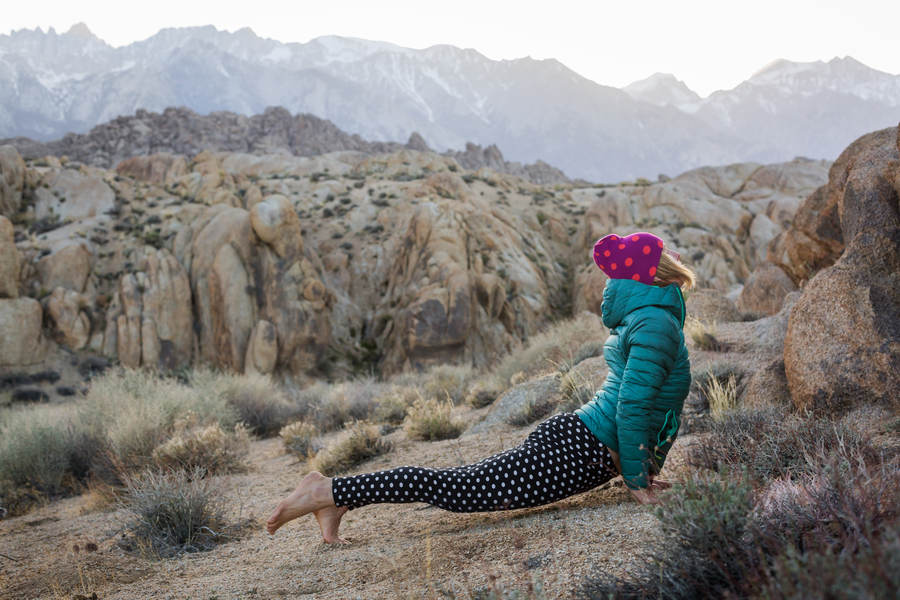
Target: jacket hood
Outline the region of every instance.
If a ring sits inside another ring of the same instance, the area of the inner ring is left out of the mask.
[[[646,284],[629,279],[609,279],[606,284],[603,294],[603,299],[601,307],[602,321],[605,326],[611,329],[619,325],[628,313],[646,306],[657,306],[669,311],[683,327],[685,316],[685,308],[684,299],[679,286],[674,284],[662,287]]]

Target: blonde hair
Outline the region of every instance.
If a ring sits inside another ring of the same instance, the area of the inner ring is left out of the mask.
[[[664,286],[676,283],[684,290],[692,289],[695,285],[696,281],[696,275],[692,270],[664,251],[662,251],[653,284],[659,286]]]

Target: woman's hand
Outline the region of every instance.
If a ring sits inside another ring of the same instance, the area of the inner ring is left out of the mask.
[[[662,500],[658,497],[655,494],[652,487],[641,489],[628,489],[637,502],[643,505],[655,505],[662,504]]]
[[[641,504],[647,504],[658,505],[663,503],[663,499],[656,495],[659,492],[670,488],[672,484],[664,480],[656,479],[651,475],[649,478],[649,487],[641,489],[629,489],[633,497]]]

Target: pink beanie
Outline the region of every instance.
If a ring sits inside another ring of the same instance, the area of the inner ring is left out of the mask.
[[[638,232],[624,236],[610,234],[600,239],[595,243],[593,251],[593,258],[598,267],[611,279],[632,279],[649,285],[653,283],[664,245],[663,241],[655,235],[644,232]]]

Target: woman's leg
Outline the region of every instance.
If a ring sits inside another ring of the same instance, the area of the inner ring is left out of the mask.
[[[617,475],[610,454],[574,413],[563,413],[550,418],[538,426],[521,445],[470,465],[438,469],[407,466],[349,477],[335,477],[332,481],[332,496],[337,507],[355,508],[374,503],[425,502],[444,509],[456,512],[494,511],[543,505],[594,488]]]
[[[374,503],[425,502],[453,512],[469,512],[506,510],[542,505],[591,489],[615,477],[617,473],[608,450],[574,413],[563,413],[544,421],[518,446],[469,465],[439,469],[406,466],[388,470],[348,477],[327,478],[316,472],[308,474],[292,494],[282,501],[267,523],[267,530],[272,533],[289,521],[312,512],[317,517],[325,542],[342,541],[337,534],[341,518],[347,510]]]

